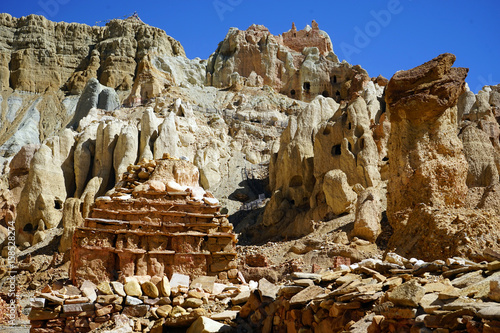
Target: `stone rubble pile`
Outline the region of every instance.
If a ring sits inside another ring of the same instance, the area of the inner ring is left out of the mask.
[[[348,266],[342,266],[334,271],[329,271],[319,274],[296,272],[291,274],[291,280],[281,286],[273,284],[264,279],[259,280],[257,289],[250,293],[248,300],[242,307],[236,320],[237,326],[256,332],[428,332],[432,331],[447,332],[500,332],[500,261],[475,263],[459,258],[452,258],[445,261],[424,262],[416,259],[408,260],[389,252],[385,261],[370,259]]]
[[[166,277],[137,276],[125,279],[125,283],[104,281],[96,285],[86,279],[79,288],[72,285],[55,284],[46,287],[31,300],[31,311],[29,315],[32,333],[87,332],[98,328],[104,330],[108,328],[115,332],[162,332],[163,327],[188,327],[200,317],[204,319],[194,325],[206,325],[212,323],[215,319],[221,321],[235,319],[237,311],[225,311],[232,297],[236,298],[241,292],[241,288],[233,285],[216,283],[216,277],[202,276],[191,281],[189,276],[175,273],[170,280]],[[224,326],[228,328],[230,326],[218,323],[218,327]]]
[[[69,285],[55,284],[42,290],[32,301],[31,320],[31,332],[43,333],[62,332],[87,332],[93,329],[109,329],[113,332],[162,332],[163,328],[184,327],[189,332],[220,332],[234,330],[252,332],[500,332],[500,260],[477,263],[458,257],[429,262],[413,259],[408,260],[394,253],[388,253],[384,261],[377,259],[367,259],[352,265],[341,265],[335,269],[316,273],[295,272],[289,275],[286,283],[279,285],[263,279],[247,283],[239,276],[240,284],[216,283],[215,276],[201,276],[191,281],[188,275],[174,273],[170,280],[166,277],[136,276],[127,278],[123,281],[102,282],[97,285],[85,280],[79,288]]]
[[[236,237],[225,215],[220,214],[220,203],[209,192],[205,192],[198,184],[199,174],[198,169],[190,162],[171,158],[165,155],[165,159],[146,161],[137,165],[130,165],[122,180],[107,196],[97,198],[94,206],[83,226],[75,229],[71,253],[71,277],[74,284],[79,286],[83,281],[88,280],[97,284],[102,281],[122,281],[129,276],[170,276],[174,273],[188,274],[192,277],[207,275],[216,277],[221,280],[236,280],[238,273],[236,259]]]

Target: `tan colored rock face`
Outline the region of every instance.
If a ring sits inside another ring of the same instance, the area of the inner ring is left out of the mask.
[[[319,29],[317,24],[313,21],[313,27],[298,31],[294,28],[281,36],[272,35],[266,27],[259,25],[252,25],[245,32],[232,27],[213,55],[209,58],[207,66],[207,84],[217,87],[227,87],[231,86],[235,89],[240,89],[242,85],[269,85],[279,92],[295,99],[306,101],[312,101],[316,96],[321,95],[334,98],[338,101],[342,98],[346,99],[362,88],[355,82],[363,84],[365,80],[354,78],[358,75],[366,76],[366,72],[359,66],[352,66],[346,63],[339,63],[337,56],[334,54],[330,39],[327,34]]]
[[[272,157],[269,169],[270,187],[274,192],[263,216],[263,225],[281,228],[280,233],[296,237],[311,232],[310,220],[320,220],[352,211],[357,197],[352,188],[356,186],[363,188],[379,185],[381,181],[379,169],[380,154],[385,152],[379,151],[370,125],[375,121],[376,113],[370,113],[370,107],[376,99],[376,95],[365,99],[361,96],[352,101],[348,106],[336,104],[333,100],[318,96],[296,119],[291,117],[288,128],[282,134],[279,151]],[[373,240],[380,232],[380,210],[370,221],[370,237],[365,237]],[[333,181],[331,175],[343,175],[342,179],[335,177],[338,181]],[[370,102],[368,106],[366,100]]]
[[[81,24],[49,21],[41,16],[31,15],[16,19],[7,14],[0,14],[0,24],[6,29],[0,38],[0,44],[5,46],[1,52],[2,66],[0,73],[0,79],[2,90],[10,85],[14,89],[33,92],[43,92],[48,89],[57,90],[66,85],[66,89],[72,93],[78,93],[82,91],[88,79],[99,74],[99,81],[104,85],[123,90],[131,90],[137,66],[137,60],[141,60],[151,49],[156,48],[161,54],[186,56],[182,46],[160,29],[149,26],[135,19],[113,20],[104,27],[92,27]]]
[[[494,147],[487,134],[473,125],[469,125],[462,130],[460,136],[464,146],[464,152],[469,166],[467,178],[467,185],[470,187],[486,187],[498,183],[499,177],[498,166],[500,166],[500,158],[496,152]]]
[[[461,203],[467,192],[466,180],[467,174],[467,163],[463,154],[462,144],[457,135],[456,115],[457,111],[456,103],[459,95],[463,92],[466,70],[451,68],[455,57],[450,54],[444,54],[423,65],[410,70],[396,73],[389,82],[386,92],[386,100],[391,122],[391,132],[388,151],[389,163],[388,204],[387,208],[389,221],[394,228],[399,227],[404,219],[405,211],[412,209],[421,203],[434,206],[453,206]]]
[[[450,68],[455,58],[449,54],[444,54],[423,65],[407,71],[396,73],[389,83],[386,92],[386,98],[391,124],[391,132],[388,145],[389,171],[387,215],[394,232],[389,242],[389,248],[395,248],[399,254],[430,260],[456,256],[465,256],[482,260],[484,249],[499,250],[498,237],[499,219],[493,212],[479,209],[458,208],[465,202],[468,190],[466,183],[475,184],[491,183],[495,165],[493,157],[486,158],[479,153],[470,151],[474,145],[484,147],[487,140],[478,139],[484,136],[472,128],[465,128],[461,134],[468,151],[469,165],[464,155],[462,143],[459,138],[456,121],[458,97],[463,91],[466,70]],[[479,197],[483,194],[472,191],[468,195]],[[468,198],[468,205],[474,199]]]
[[[34,154],[30,169],[29,175],[21,195],[21,199],[18,206],[18,214],[16,220],[16,243],[21,244],[27,241],[31,243],[34,232],[38,229],[41,230],[55,228],[61,221],[63,213],[63,207],[67,194],[63,165],[72,151],[74,143],[73,133],[68,129],[60,136],[52,138],[45,143],[41,145],[40,149]]]
[[[337,169],[327,172],[324,177],[323,190],[328,205],[335,215],[339,215],[348,212],[350,212],[357,197],[356,193],[352,190],[347,181],[347,177],[343,171]]]
[[[381,232],[381,227],[380,222],[382,218],[382,210],[383,210],[379,191],[375,188],[368,188],[359,195],[356,205],[356,215],[353,228],[352,236],[357,236],[370,241],[374,243]]]

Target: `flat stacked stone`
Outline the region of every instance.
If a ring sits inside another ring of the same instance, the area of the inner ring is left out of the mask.
[[[138,165],[130,166],[128,171],[108,196],[98,198],[89,216],[82,227],[77,228],[74,234],[72,250],[72,282],[78,285],[86,279],[96,283],[105,280],[111,281],[130,276],[166,276],[171,277],[173,273],[182,273],[192,277],[204,275],[215,276],[223,280],[236,277],[236,237],[226,215],[220,213],[220,204],[209,192],[205,192],[198,184],[198,169],[188,161],[166,158],[161,160],[146,161]]]

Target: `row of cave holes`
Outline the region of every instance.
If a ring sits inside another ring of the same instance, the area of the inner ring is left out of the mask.
[[[339,145],[334,145],[331,150],[331,152],[332,156],[337,156],[341,155],[341,144],[337,144]],[[364,147],[364,141],[365,140],[361,139],[360,144],[360,149],[363,149]],[[384,157],[383,157],[382,161],[386,162],[388,161],[388,157],[386,156]],[[352,143],[348,142],[348,150],[351,151],[351,144]]]
[[[289,183],[289,187],[299,187],[303,185],[303,181],[301,176],[297,175],[292,177]],[[339,145],[334,145],[331,150],[332,157],[333,156],[340,156],[341,154],[341,144],[337,144]],[[348,142],[348,150],[352,152],[352,147],[350,142]],[[362,138],[360,144],[361,149],[363,149],[364,145],[364,141]],[[383,158],[383,161],[388,161],[388,157],[387,156]]]
[[[303,89],[307,94],[310,90],[310,83],[308,82],[304,82]],[[322,92],[322,96],[325,97],[330,97],[328,92],[329,91],[325,90]],[[296,92],[293,88],[290,92],[290,93],[293,98],[296,94]],[[340,92],[338,91],[336,91],[335,96],[338,97],[340,96]]]

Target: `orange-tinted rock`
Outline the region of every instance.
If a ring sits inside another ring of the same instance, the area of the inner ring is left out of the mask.
[[[465,79],[469,70],[465,68],[451,68],[456,58],[453,54],[445,53],[421,65],[410,70],[396,72],[387,85],[386,95],[385,99],[388,107],[391,111],[391,122],[395,122],[406,119],[412,122],[421,123],[433,119],[442,115],[446,109],[456,106],[459,97],[465,90]]]
[[[317,47],[320,53],[326,55],[330,52],[333,52],[332,44],[328,35],[324,32],[320,30],[318,25],[314,19],[312,22],[312,27],[307,26],[305,29],[297,31],[296,27],[294,23],[292,25],[292,29],[282,34],[283,42],[284,45],[297,52],[301,53],[305,47]]]
[[[386,89],[385,97],[391,123],[391,132],[388,145],[389,171],[387,215],[392,226],[396,228],[402,224],[408,213],[419,204],[441,206],[461,204],[467,192],[466,180],[467,176],[467,162],[464,156],[462,143],[457,136],[456,116],[457,112],[456,104],[459,96],[464,90],[467,69],[451,67],[455,59],[453,54],[443,54],[432,60],[411,70],[397,72],[391,79]]]
[[[387,245],[401,255],[429,260],[441,259],[446,257],[461,256],[483,260],[483,253],[485,249],[499,250],[498,240],[500,227],[500,219],[490,210],[460,208],[464,203],[468,190],[466,183],[468,172],[468,164],[464,154],[462,143],[458,137],[457,122],[457,100],[464,90],[467,69],[451,67],[456,57],[451,54],[443,54],[432,60],[413,69],[396,73],[387,86],[385,98],[391,124],[391,132],[388,145],[389,169],[387,192],[387,217],[394,231]]]
[[[251,267],[268,267],[269,263],[267,257],[261,254],[252,254],[246,256],[245,261],[246,264]]]

